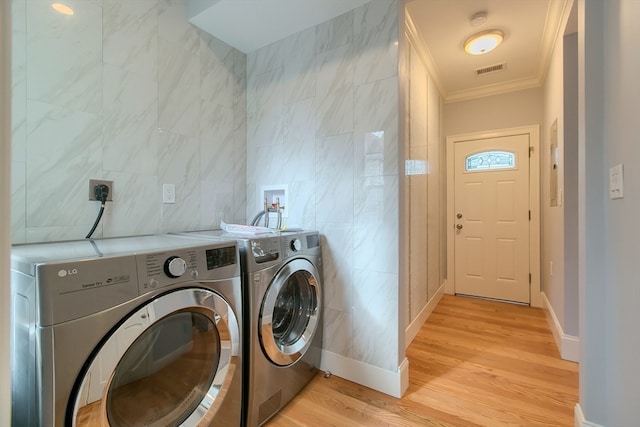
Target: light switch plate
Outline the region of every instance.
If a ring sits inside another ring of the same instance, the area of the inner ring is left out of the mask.
[[[168,204],[175,204],[176,200],[175,184],[163,184],[163,203]]]
[[[624,197],[623,184],[623,164],[619,164],[610,168],[609,181],[609,191],[610,199],[619,199]]]

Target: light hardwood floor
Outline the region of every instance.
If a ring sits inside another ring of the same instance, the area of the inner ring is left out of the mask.
[[[410,386],[402,399],[397,399],[334,376],[326,380],[320,372],[301,393],[267,423],[267,427],[320,426],[464,426],[573,426],[573,411],[578,399],[578,364],[560,359],[543,311],[539,309],[477,299],[445,295],[408,349]]]

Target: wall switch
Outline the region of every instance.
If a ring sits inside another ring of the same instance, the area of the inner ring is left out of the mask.
[[[168,204],[174,204],[176,201],[176,196],[175,185],[173,184],[163,184],[163,203]]]
[[[610,168],[609,183],[609,191],[610,199],[618,199],[623,198],[624,194],[623,189],[623,165],[619,164]]]

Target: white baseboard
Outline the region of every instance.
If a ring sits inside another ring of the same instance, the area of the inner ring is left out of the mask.
[[[575,405],[574,412],[574,427],[603,427],[601,425],[587,421],[585,418],[580,405],[579,403]]]
[[[409,387],[408,359],[405,358],[395,372],[387,370],[352,359],[346,357],[326,350],[322,350],[322,360],[320,370],[327,371],[332,374],[397,398],[400,398]]]
[[[546,313],[553,336],[560,353],[562,359],[576,362],[580,362],[580,341],[579,337],[565,334],[555,313],[544,291],[541,294],[542,303],[542,307]]]
[[[434,296],[429,301],[405,330],[405,349],[409,346],[424,324],[444,294],[445,290],[446,280],[436,292]]]

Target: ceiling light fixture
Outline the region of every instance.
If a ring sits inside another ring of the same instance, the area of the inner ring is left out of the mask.
[[[504,32],[497,29],[492,29],[477,33],[468,38],[464,43],[464,50],[468,53],[474,55],[479,55],[487,53],[493,50],[502,43],[504,36]]]
[[[62,3],[56,2],[55,2],[51,4],[51,7],[56,11],[62,14],[67,15],[73,15],[74,13],[73,9],[70,7]]]

